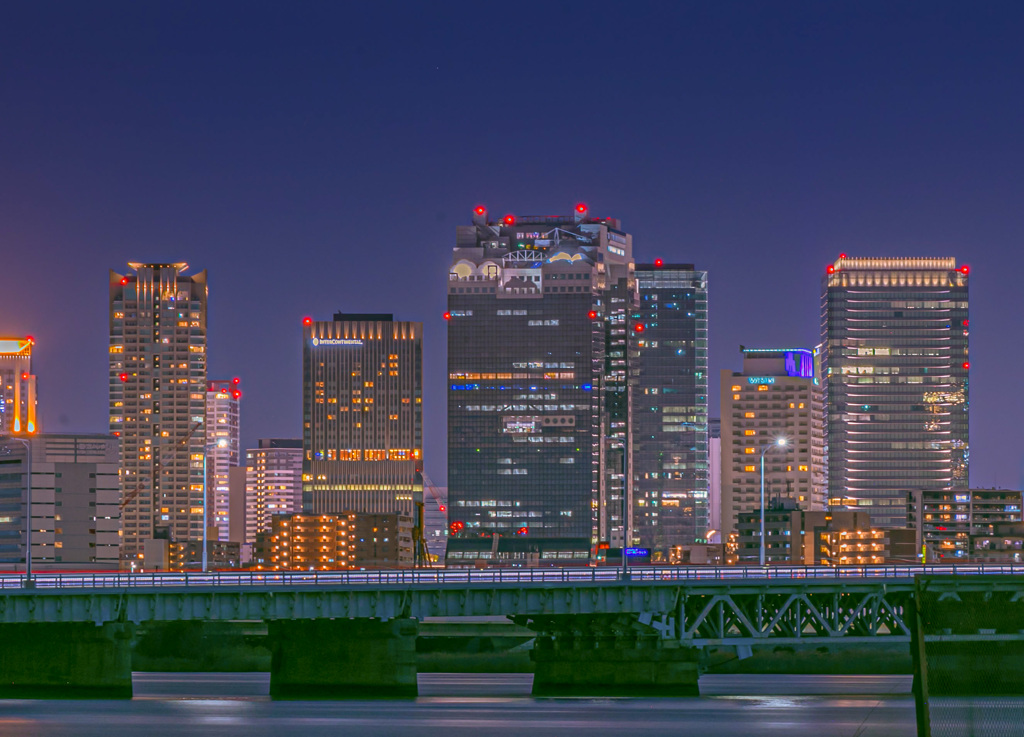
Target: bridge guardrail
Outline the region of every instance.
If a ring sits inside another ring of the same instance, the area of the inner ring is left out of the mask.
[[[36,589],[198,587],[232,587],[256,585],[305,586],[330,585],[390,585],[558,583],[611,583],[621,580],[621,569],[609,567],[584,567],[578,568],[472,569],[440,569],[290,572],[224,571],[208,573],[41,573],[33,576]],[[637,566],[629,568],[629,580],[637,582],[735,581],[748,580],[830,580],[848,578],[865,578],[910,579],[917,575],[991,575],[1024,574],[1024,565],[912,565],[823,567],[776,566],[676,567]],[[0,589],[23,589],[23,574],[0,574]]]

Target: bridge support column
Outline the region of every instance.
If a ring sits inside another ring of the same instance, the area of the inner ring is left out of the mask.
[[[0,698],[132,698],[130,645],[133,632],[130,625],[115,623],[100,625],[80,623],[22,623],[0,625]]]
[[[415,647],[418,623],[412,619],[397,619],[385,621],[366,619],[317,619],[313,620],[272,620],[268,622],[268,636],[271,652],[270,696],[279,698],[324,699],[413,697],[417,696],[417,677]]]
[[[633,627],[615,632],[593,632],[591,625],[575,630],[561,628],[557,631],[538,634],[531,655],[535,668],[533,695],[684,696],[698,696],[699,658],[701,649],[682,646],[677,642]]]

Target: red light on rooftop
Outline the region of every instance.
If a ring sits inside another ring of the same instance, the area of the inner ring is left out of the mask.
[[[839,256],[840,259],[845,259],[847,258],[847,254],[845,253],[840,253]]]
[[[303,318],[303,325],[306,326],[311,326],[313,321],[312,318],[307,316]]]
[[[240,378],[238,377],[234,377],[231,382],[233,385],[237,385],[240,384]]]
[[[450,320],[451,318],[451,314],[450,312],[446,312],[443,314],[443,318],[446,320]]]
[[[634,327],[634,331],[637,333],[641,333],[645,330],[645,326],[641,323],[637,323]]]
[[[965,265],[958,270],[962,273],[966,275],[969,274],[969,266]]]
[[[598,315],[597,311],[592,310],[588,312],[588,318],[591,319],[596,319]]]
[[[29,379],[29,375],[26,371],[21,374],[21,380],[25,381]]]
[[[232,393],[233,398],[237,400],[241,398],[242,394],[242,392],[241,391],[236,389]]]
[[[663,260],[659,258],[654,260],[654,266],[657,268],[661,268],[663,265]]]
[[[129,283],[129,279],[127,277],[123,277],[120,281],[121,285],[126,285]]]
[[[127,373],[121,373],[119,377],[122,382],[127,382],[129,377]]]
[[[477,206],[475,209],[475,213],[478,215],[484,215],[486,211],[486,209],[482,206]]]
[[[579,213],[584,213],[587,211],[587,207],[584,203],[580,203],[576,205],[576,211]]]
[[[970,367],[970,363],[968,362],[964,362],[963,365],[963,369],[968,370]]]
[[[825,271],[829,274],[833,274],[835,271],[835,267],[832,265],[828,265]]]
[[[504,225],[510,226],[515,224],[515,218],[512,214],[506,215],[503,219]]]
[[[34,337],[30,335],[27,335],[25,339],[27,342],[34,345]]]

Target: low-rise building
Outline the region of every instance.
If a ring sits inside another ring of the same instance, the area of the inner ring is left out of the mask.
[[[915,530],[917,550],[927,550],[928,560],[957,559],[970,559],[974,547],[971,539],[995,535],[996,526],[1022,523],[1022,492],[1018,490],[992,489],[962,489],[958,490],[913,490],[908,493],[908,527]]]
[[[304,515],[306,514],[273,515],[270,534],[258,536],[253,561],[254,567],[266,570],[330,570],[360,568],[396,568],[411,567],[413,563],[412,517],[404,514],[361,514],[346,512],[338,514]]]

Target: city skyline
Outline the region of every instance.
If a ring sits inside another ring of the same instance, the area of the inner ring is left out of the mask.
[[[1021,486],[1024,432],[1009,419],[1024,410],[1024,399],[1001,392],[996,375],[1024,360],[1009,317],[1024,307],[1010,267],[1024,231],[1019,215],[1022,102],[1004,90],[1018,88],[1023,66],[1012,19],[948,8],[942,13],[903,7],[877,17],[804,7],[732,15],[726,10],[639,10],[627,19],[560,8],[544,12],[547,24],[581,29],[562,54],[492,54],[495,41],[537,50],[544,34],[524,20],[466,8],[439,9],[435,18],[393,18],[362,8],[351,21],[367,31],[361,44],[339,46],[328,41],[339,10],[311,11],[290,27],[273,14],[247,18],[246,32],[212,34],[211,27],[234,27],[230,10],[212,9],[208,28],[144,7],[130,14],[69,8],[58,25],[33,8],[5,9],[3,59],[17,59],[0,83],[11,108],[0,129],[8,175],[0,182],[0,239],[8,265],[0,276],[0,335],[34,335],[42,427],[45,432],[97,432],[105,426],[104,356],[95,349],[105,322],[101,298],[90,286],[104,268],[130,259],[189,261],[211,273],[211,375],[244,377],[247,405],[244,440],[300,433],[300,317],[351,308],[388,312],[424,322],[426,471],[444,482],[444,279],[452,228],[478,203],[501,213],[565,212],[577,202],[629,224],[640,260],[696,263],[710,274],[710,396],[717,396],[717,371],[735,364],[738,345],[815,345],[818,332],[818,280],[841,251],[865,256],[951,256],[971,266],[975,282],[972,384],[972,486]],[[533,102],[532,90],[578,86],[610,96],[623,114],[600,127]],[[513,112],[480,122],[454,113],[470,95],[488,99],[498,89]],[[961,53],[949,56],[938,39],[958,37]],[[484,23],[497,34],[486,42],[470,30]],[[588,38],[617,38],[614,49],[600,49]],[[387,43],[383,28],[399,34],[404,43]],[[770,304],[752,321],[744,310]],[[260,292],[284,296],[263,302]]]

